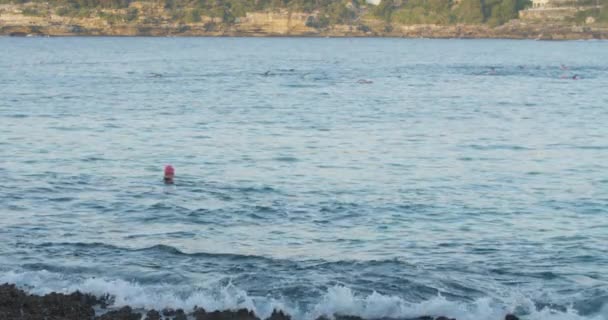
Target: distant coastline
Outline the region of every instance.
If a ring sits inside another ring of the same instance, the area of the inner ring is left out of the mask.
[[[338,28],[320,31],[258,30],[252,30],[235,26],[210,30],[194,25],[165,25],[161,26],[147,25],[122,25],[105,28],[88,27],[76,24],[66,25],[34,25],[30,24],[22,25],[0,25],[0,35],[9,36],[116,36],[179,37],[380,37],[403,38],[440,38],[449,39],[453,38],[474,39],[523,39],[546,40],[577,40],[608,39],[608,28],[569,26],[565,25],[527,24],[515,22],[507,25],[492,27],[484,25],[451,25],[447,26],[423,25],[398,26],[389,31],[372,31],[364,32],[356,30],[350,30],[342,25]]]
[[[222,19],[199,15],[194,18],[178,18],[169,15],[168,11],[163,8],[150,7],[149,3],[133,3],[126,9],[96,9],[85,14],[65,14],[61,11],[62,7],[46,7],[40,3],[32,3],[22,4],[8,4],[0,5],[0,35],[9,36],[104,36],[215,37],[221,36],[256,37],[368,37],[435,38],[493,38],[516,39],[561,40],[608,39],[608,23],[579,23],[569,18],[539,17],[535,10],[530,10],[530,14],[520,14],[520,19],[512,19],[499,25],[487,23],[407,24],[384,20],[368,14],[361,9],[361,16],[348,24],[334,23],[318,26],[315,13],[297,12],[286,10],[275,10],[248,12],[241,17],[235,18],[228,23]]]

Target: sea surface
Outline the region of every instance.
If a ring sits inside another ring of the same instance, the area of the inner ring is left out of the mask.
[[[32,293],[84,291],[112,297],[113,307],[192,309],[196,305],[209,310],[246,307],[265,317],[278,307],[303,320],[336,313],[372,318],[444,315],[463,320],[501,319],[509,311],[528,319],[608,319],[608,41],[559,42],[487,40],[244,38],[5,38],[0,39],[0,283],[14,283]],[[167,163],[177,168],[175,185],[164,186],[161,172]]]

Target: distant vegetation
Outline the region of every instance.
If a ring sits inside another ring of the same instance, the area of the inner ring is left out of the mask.
[[[599,7],[597,7],[581,11],[578,12],[575,18],[575,23],[583,23],[588,17],[592,17],[599,22],[608,23],[608,0],[579,0],[584,5],[590,6],[599,5]]]
[[[234,23],[237,18],[245,16],[247,12],[278,10],[284,9],[294,12],[316,13],[310,22],[311,26],[323,27],[335,24],[352,24],[361,13],[361,7],[366,3],[362,0],[335,1],[331,0],[143,0],[139,2],[160,6],[170,15],[173,20],[180,22],[200,22],[202,16],[218,18],[225,23]],[[95,14],[109,21],[133,21],[137,16],[138,12],[130,11],[128,15],[116,13],[102,12],[111,9],[127,9],[133,1],[128,0],[0,0],[0,4],[12,3],[17,4],[29,2],[44,4],[49,3],[50,7],[54,8],[54,13],[61,16],[86,17]]]
[[[451,0],[410,0],[406,1],[392,0],[384,0],[374,9],[373,14],[377,17],[383,19],[387,22],[395,22],[405,24],[438,24],[469,23],[473,24],[488,23],[495,25],[502,24],[512,19],[517,17],[519,11],[530,5],[530,1],[526,0],[462,0],[459,2]]]
[[[225,24],[232,24],[249,12],[279,10],[312,13],[306,24],[311,27],[324,28],[337,24],[355,25],[361,30],[368,28],[359,19],[364,16],[383,20],[389,29],[392,23],[405,24],[438,24],[442,25],[459,23],[500,25],[518,16],[518,12],[532,4],[528,0],[383,0],[377,6],[369,5],[363,0],[142,0],[141,2],[159,8],[172,20],[176,22],[193,23],[200,22],[203,16],[217,18]],[[42,16],[52,12],[60,16],[79,17],[99,16],[110,23],[124,23],[139,20],[152,23],[159,18],[148,15],[131,6],[133,0],[0,0],[0,4],[33,2],[41,5],[35,8],[27,8],[23,10],[23,15]],[[597,21],[608,21],[608,0],[572,0],[580,4],[594,5],[599,3],[601,7],[581,12],[577,19],[581,21],[592,15]]]

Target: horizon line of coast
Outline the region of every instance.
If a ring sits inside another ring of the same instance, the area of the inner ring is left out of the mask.
[[[293,39],[397,39],[412,40],[416,39],[429,40],[511,40],[534,41],[545,41],[549,42],[558,41],[608,41],[608,38],[589,38],[585,37],[577,38],[567,38],[562,36],[545,38],[501,37],[502,36],[490,37],[471,37],[449,36],[419,36],[415,37],[386,35],[374,36],[348,35],[282,35],[272,34],[251,36],[253,35],[235,33],[218,35],[145,35],[130,35],[110,34],[88,35],[77,34],[69,35],[17,33],[7,34],[0,33],[0,38],[185,38],[246,38]]]
[[[110,307],[113,297],[105,296],[100,298],[90,294],[83,293],[78,291],[68,294],[53,292],[43,295],[28,294],[14,284],[0,284],[0,319],[10,319],[35,320],[42,319],[65,320],[159,320],[163,319],[182,320],[192,319],[197,320],[261,320],[253,311],[243,308],[239,309],[207,311],[199,306],[190,311],[185,311],[181,309],[175,309],[148,310],[134,309],[130,306]],[[271,315],[263,320],[292,320],[291,315],[275,308]],[[426,315],[400,320],[459,320],[444,316],[430,315]],[[366,320],[359,316],[334,314],[332,319],[339,320]],[[486,319],[489,320],[520,320],[516,315],[506,313],[502,319]],[[330,320],[327,316],[322,315],[315,320]]]
[[[554,7],[546,3],[543,8],[528,8],[524,5],[511,2],[506,7],[495,8],[496,3],[484,5],[481,0],[471,0],[468,5],[452,3],[445,6],[412,4],[413,8],[387,0],[381,5],[367,5],[370,1],[355,1],[339,4],[336,8],[320,3],[290,0],[274,5],[259,3],[252,6],[221,6],[224,0],[219,0],[214,4],[194,4],[183,0],[135,1],[77,2],[71,5],[47,2],[4,0],[0,6],[0,35],[27,36],[176,36],[303,37],[380,37],[421,38],[472,38],[560,40],[608,39],[608,21],[603,14],[608,8],[608,3],[591,6],[583,2],[573,5]]]
[[[101,28],[84,26],[75,24],[23,25],[0,25],[0,35],[20,37],[30,36],[55,37],[101,37],[105,36],[128,37],[265,37],[272,38],[291,37],[314,38],[412,38],[447,39],[507,39],[550,40],[608,40],[608,27],[587,27],[559,24],[534,24],[516,22],[496,27],[491,27],[487,25],[420,25],[398,26],[389,31],[364,31],[345,29],[332,29],[315,32],[280,30],[269,31],[248,29],[237,26],[212,30],[207,30],[204,26],[188,25],[118,25]]]

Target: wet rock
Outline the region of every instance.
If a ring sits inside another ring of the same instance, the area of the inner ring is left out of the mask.
[[[96,303],[102,308],[106,308],[114,303],[114,297],[110,296],[109,294],[105,294],[105,295],[99,298],[98,298]]]
[[[443,316],[438,317],[426,316],[420,316],[420,317],[409,319],[402,319],[405,320],[455,320],[457,319],[450,318]],[[367,320],[358,316],[344,315],[334,315],[334,319],[337,320]],[[315,320],[332,320],[324,316],[320,316]],[[382,318],[380,319],[373,319],[376,320],[389,320],[386,318]],[[270,317],[269,319],[266,320],[270,320]]]
[[[335,320],[363,320],[362,318],[358,316],[346,315],[336,315],[334,316]]]
[[[91,307],[96,300],[93,298],[89,298],[79,292],[72,293],[70,296],[53,292],[42,297],[33,296],[29,296],[28,299],[31,302],[30,307],[39,304],[40,309],[39,310],[50,316],[89,317],[91,317],[95,314]]]
[[[200,312],[197,313],[195,319],[198,320],[260,320],[253,312],[246,309],[240,309],[236,311],[229,310],[225,311],[216,311],[208,313],[204,311]]]
[[[182,309],[178,309],[177,311],[176,309],[175,315],[173,319],[174,320],[187,320],[187,316]]]
[[[0,286],[0,319],[18,319],[23,320],[46,319],[74,320],[87,319],[94,317],[94,309],[91,307],[97,303],[97,299],[93,296],[75,292],[69,295],[53,293],[42,296],[28,295],[14,285],[4,284]]]
[[[51,293],[43,296],[29,295],[12,284],[2,284],[0,288],[0,320],[83,320],[185,320],[189,319],[183,309],[165,309],[160,312],[150,309],[144,316],[140,313],[134,311],[128,306],[96,316],[93,307],[101,304],[102,308],[113,301],[109,296],[98,298],[94,296],[77,292],[71,294]],[[246,309],[218,311],[209,312],[196,306],[190,314],[190,319],[201,320],[261,320],[253,312]],[[280,310],[275,309],[267,320],[291,320],[291,316]],[[346,315],[334,315],[333,320],[367,320],[358,316]],[[443,316],[437,317],[423,316],[411,320],[456,320]],[[517,316],[508,313],[503,320],[520,320]],[[331,320],[325,316],[321,316],[316,320]]]
[[[160,320],[161,318],[161,316],[159,312],[155,310],[151,310],[147,312],[145,320]]]
[[[3,284],[5,285],[0,286],[0,318],[6,319],[10,319],[11,317],[16,318],[22,314],[17,311],[22,310],[27,312],[31,307],[26,301],[26,297],[24,293],[13,285]]]
[[[166,308],[162,310],[162,315],[166,317],[171,317],[176,315],[176,310],[170,309],[171,308]]]
[[[118,310],[112,311],[111,311],[101,316],[96,317],[95,320],[140,320],[142,316],[140,313],[133,312],[133,311],[130,306],[126,306]]]
[[[265,320],[291,320],[291,316],[290,316],[286,314],[281,310],[278,310],[274,309],[270,317]]]
[[[203,319],[206,314],[206,312],[203,308],[199,308],[196,306],[195,305],[194,310],[192,313],[192,316],[197,320]]]

